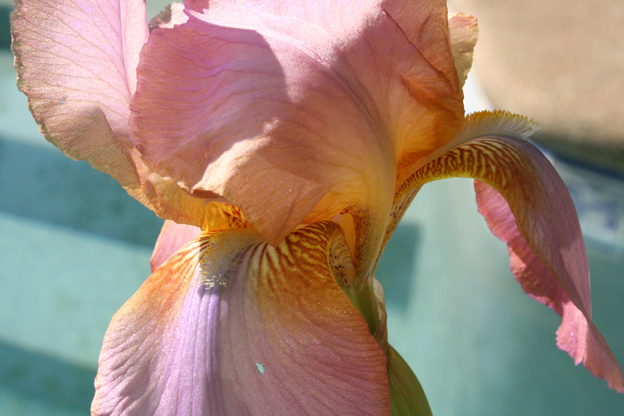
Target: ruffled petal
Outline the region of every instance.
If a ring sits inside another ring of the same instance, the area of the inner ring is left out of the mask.
[[[93,415],[165,414],[170,415],[310,415],[325,414],[348,415],[389,414],[389,391],[385,354],[370,334],[365,322],[335,281],[328,263],[328,251],[335,236],[341,235],[340,228],[332,223],[322,223],[293,232],[278,248],[262,243],[256,231],[242,229],[205,233],[182,248],[160,267],[114,317],[105,337],[96,383],[96,395],[92,407]]]
[[[562,323],[557,333],[558,346],[570,354],[577,364],[582,362],[591,373],[607,380],[611,388],[624,393],[624,376],[610,349],[591,321],[589,273],[583,239],[573,203],[563,183],[554,169],[543,155],[525,139],[536,127],[520,117],[501,112],[479,113],[469,118],[464,129],[448,147],[429,157],[400,190],[405,194],[427,182],[448,177],[472,177],[479,180],[476,186],[480,212],[484,215],[493,233],[508,244],[512,270],[525,292],[562,315]]]
[[[419,52],[437,72],[441,73],[455,89],[461,90],[453,60],[449,60],[448,53],[450,49],[448,15],[447,11],[446,0],[387,0],[382,2],[384,10],[401,29],[408,40],[417,48]],[[420,76],[414,80],[420,83]]]
[[[151,169],[181,185],[194,196],[210,199],[218,196],[238,207],[270,243],[278,244],[296,225],[328,219],[352,206],[373,212],[389,212],[397,176],[396,167],[415,160],[450,140],[459,128],[463,118],[462,95],[450,49],[446,8],[442,2],[419,2],[406,13],[396,3],[388,4],[319,1],[303,3],[259,1],[255,2],[220,1],[186,2],[188,21],[175,27],[155,29],[142,53],[137,93],[133,105],[133,139]]]

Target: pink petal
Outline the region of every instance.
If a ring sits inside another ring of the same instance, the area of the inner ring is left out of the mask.
[[[409,1],[409,14],[398,4],[356,3],[329,0],[303,3],[215,1],[186,1],[188,20],[185,24],[154,30],[142,54],[137,92],[133,105],[133,138],[150,168],[166,177],[170,177],[194,195],[210,199],[218,196],[239,207],[270,243],[277,244],[298,224],[331,218],[348,206],[378,212],[389,211],[397,175],[396,168],[427,154],[449,140],[459,128],[463,115],[462,98],[449,42],[446,10],[441,2]]]
[[[166,220],[160,233],[150,260],[152,273],[172,255],[180,249],[185,244],[199,237],[201,230],[199,227],[183,224],[178,224],[170,220]]]
[[[144,2],[140,0],[94,1],[42,0],[17,0],[12,18],[13,51],[16,57],[15,65],[19,75],[18,86],[28,97],[30,108],[47,139],[72,157],[87,160],[101,170],[113,176],[123,184],[139,181],[130,154],[123,144],[128,133],[129,106],[136,84],[136,70],[140,51],[148,36]]]
[[[611,388],[624,394],[624,378],[622,371],[605,340],[591,321],[591,309],[585,309],[584,305],[590,308],[589,274],[583,241],[576,214],[572,217],[577,224],[571,224],[567,220],[574,208],[562,182],[559,189],[544,187],[541,192],[547,192],[554,202],[550,210],[541,213],[544,221],[550,221],[551,235],[547,238],[560,240],[556,243],[550,242],[550,245],[558,244],[562,246],[560,256],[565,258],[562,263],[560,259],[550,260],[538,244],[545,245],[547,241],[540,242],[539,227],[535,225],[534,214],[521,212],[532,210],[516,208],[516,216],[521,218],[525,215],[524,229],[532,230],[524,238],[518,228],[515,218],[505,199],[494,189],[482,182],[476,181],[475,186],[480,213],[484,215],[489,227],[496,236],[507,243],[509,249],[511,269],[524,291],[536,300],[550,307],[562,316],[562,322],[557,332],[557,345],[571,356],[577,365],[583,362],[588,370],[595,376],[607,380]],[[585,298],[585,303],[571,301],[570,296]],[[550,166],[543,176],[555,174]],[[565,271],[552,265],[564,263]],[[563,276],[565,280],[557,278],[553,272]],[[533,250],[527,240],[537,246]],[[546,170],[545,163],[537,169]],[[547,163],[544,158],[540,162]]]
[[[367,324],[335,281],[328,263],[328,250],[340,228],[330,222],[307,227],[292,234],[276,249],[260,242],[256,231],[239,229],[205,234],[185,246],[160,267],[114,317],[105,337],[96,384],[96,395],[92,408],[93,415],[300,415],[389,414],[389,392],[385,354],[369,332]]]
[[[444,52],[448,51],[450,46],[448,16],[445,0],[412,1],[408,0],[391,0],[382,2],[385,11],[402,30],[406,38],[417,48],[419,53],[438,71],[444,74],[444,76],[453,87],[461,90],[454,62],[448,58]],[[423,79],[419,76],[415,79],[419,82]]]
[[[558,345],[572,356],[576,363],[583,362],[588,370],[596,376],[607,380],[611,388],[624,393],[624,375],[608,346],[591,321],[589,274],[585,249],[579,224],[573,204],[565,186],[554,169],[542,154],[525,139],[536,127],[520,117],[501,112],[476,114],[469,118],[463,130],[453,142],[424,161],[419,169],[403,186],[398,194],[405,194],[427,182],[448,177],[473,177],[480,180],[476,185],[479,210],[485,217],[493,233],[508,244],[510,254],[512,271],[524,290],[537,300],[549,306],[562,316],[562,323],[557,333]]]
[[[50,1],[18,0],[12,15],[13,49],[19,89],[27,95],[31,111],[46,138],[70,157],[87,161],[95,168],[113,177],[134,197],[161,216],[186,223],[200,224],[203,216],[203,201],[190,196],[174,183],[146,169],[136,150],[128,145],[130,102],[136,86],[136,71],[140,51],[148,37],[144,0],[100,1]]]

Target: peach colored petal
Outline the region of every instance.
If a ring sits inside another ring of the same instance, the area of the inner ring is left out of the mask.
[[[562,253],[567,259],[567,263],[582,263],[569,265],[569,269],[580,277],[584,277],[579,288],[560,283],[548,263],[540,258],[541,250],[535,249],[536,255],[527,241],[536,240],[530,231],[525,238],[518,228],[515,218],[508,204],[496,190],[482,182],[476,181],[475,185],[480,213],[484,215],[491,230],[499,238],[507,243],[509,249],[511,269],[516,279],[526,293],[536,300],[548,306],[562,316],[562,322],[557,332],[557,344],[562,350],[567,351],[577,364],[583,363],[589,371],[597,377],[606,379],[610,387],[624,394],[624,376],[604,337],[600,334],[591,320],[591,309],[580,308],[570,298],[569,292],[578,292],[589,300],[589,272],[587,268],[585,251],[579,227],[571,228],[576,235],[575,242],[570,242],[571,238],[567,239],[571,246],[562,249]],[[560,192],[550,191],[551,197],[559,200],[557,205],[569,205],[559,212],[551,213],[551,228],[556,228],[560,215],[572,208],[570,198]],[[562,244],[566,244],[566,239],[563,239]],[[574,262],[575,257],[581,262]]]
[[[455,66],[462,86],[465,82],[472,65],[474,48],[476,44],[478,35],[478,27],[476,18],[462,13],[457,13],[449,16],[449,26],[452,52],[455,62]]]
[[[163,225],[150,260],[152,273],[172,255],[180,249],[185,244],[199,237],[201,230],[199,227],[183,224],[179,224],[167,219]]]
[[[193,195],[210,199],[218,195],[240,208],[271,244],[279,243],[298,223],[325,220],[349,207],[388,213],[397,176],[396,170],[428,154],[455,135],[463,116],[462,96],[450,48],[446,8],[442,2],[412,1],[402,10],[398,2],[359,4],[326,0],[295,5],[289,2],[243,2],[231,1],[187,2],[187,23],[154,31],[142,54],[136,99],[133,103],[133,139],[151,169],[181,185]]]
[[[18,0],[11,18],[13,44],[19,89],[28,96],[30,110],[46,138],[71,158],[87,161],[95,168],[113,177],[134,197],[161,216],[196,225],[201,224],[204,201],[190,196],[174,183],[147,169],[128,141],[130,109],[130,103],[136,87],[136,71],[140,51],[148,37],[145,4],[143,0],[93,1],[50,1]]]
[[[398,194],[405,194],[427,182],[448,177],[472,177],[479,180],[476,186],[480,212],[484,214],[493,233],[508,244],[512,270],[524,290],[538,301],[547,305],[562,316],[562,323],[557,333],[558,346],[568,352],[577,364],[582,362],[591,373],[598,377],[607,379],[609,386],[624,393],[624,375],[608,346],[591,321],[589,274],[585,249],[580,228],[571,198],[559,176],[541,152],[524,139],[535,129],[535,125],[520,117],[501,112],[488,113],[484,112],[470,117],[461,133],[449,145],[423,161],[418,171],[404,185]]]
[[[257,232],[241,229],[207,233],[186,245],[162,265],[114,317],[105,337],[96,383],[96,396],[92,406],[93,415],[317,415],[389,415],[389,391],[385,356],[358,312],[336,283],[328,264],[328,252],[334,234],[341,231],[335,224],[324,222],[294,232],[277,248],[260,242]]]
[[[108,1],[104,4],[96,1],[49,1],[17,0],[12,17],[13,51],[16,57],[15,64],[18,74],[18,88],[28,96],[30,109],[47,139],[71,157],[88,161],[95,167],[114,177],[125,186],[137,186],[138,177],[126,144],[131,98],[136,86],[136,70],[140,51],[148,36],[144,2],[139,0]]]

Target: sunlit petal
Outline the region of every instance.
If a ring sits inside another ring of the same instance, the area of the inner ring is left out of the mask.
[[[304,3],[215,1],[207,2],[187,2],[188,22],[173,27],[153,30],[142,56],[138,71],[138,88],[134,108],[133,139],[151,169],[181,185],[195,196],[210,199],[219,196],[239,207],[270,243],[279,243],[297,224],[328,219],[350,207],[379,212],[389,212],[398,168],[428,154],[454,136],[463,119],[462,94],[448,40],[447,12],[443,2],[414,2],[360,3],[321,1]]]
[[[479,206],[494,234],[508,243],[513,271],[524,290],[562,315],[562,323],[557,333],[558,345],[572,356],[577,364],[581,362],[596,376],[607,379],[610,387],[624,392],[624,376],[610,349],[591,321],[589,274],[585,249],[579,224],[572,201],[563,183],[554,169],[542,154],[524,138],[535,129],[534,125],[520,117],[501,112],[476,114],[469,119],[463,131],[451,144],[426,160],[415,174],[409,179],[401,190],[404,194],[430,181],[450,177],[472,177],[488,184],[476,183]]]
[[[31,112],[47,139],[71,158],[87,161],[95,168],[115,178],[130,194],[159,215],[185,223],[199,225],[203,217],[202,210],[203,202],[186,194],[178,185],[146,169],[137,151],[128,142],[130,103],[136,87],[136,71],[140,51],[148,37],[145,2],[141,0],[102,1],[88,0],[79,2],[62,0],[58,1],[18,0],[11,18],[13,43],[19,89],[27,95]]]
[[[242,229],[202,234],[201,238],[186,245],[163,264],[113,318],[104,341],[96,384],[96,396],[91,410],[97,415],[171,414],[182,415],[315,415],[322,414],[385,415],[389,413],[389,393],[385,354],[370,334],[365,322],[335,281],[328,263],[328,253],[333,237],[342,231],[334,224],[325,222],[293,232],[280,246],[273,248],[261,242],[257,232]]]
[[[129,106],[136,84],[136,70],[140,50],[148,36],[144,2],[139,0],[106,1],[51,1],[17,0],[12,18],[13,51],[16,57],[16,68],[18,72],[18,87],[28,96],[30,109],[47,139],[73,158],[87,160],[97,168],[112,176],[125,186],[136,186],[139,180],[132,158],[124,144],[124,138],[128,135]]]

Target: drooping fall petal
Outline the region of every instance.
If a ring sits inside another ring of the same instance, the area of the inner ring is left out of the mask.
[[[509,245],[512,271],[524,290],[538,301],[547,305],[562,316],[562,323],[557,333],[558,346],[570,354],[577,364],[582,362],[591,373],[598,377],[607,379],[609,386],[624,393],[624,375],[608,346],[591,321],[589,274],[585,249],[580,228],[571,198],[555,170],[541,153],[525,139],[535,129],[534,125],[518,116],[513,116],[503,112],[479,113],[469,118],[462,132],[448,145],[426,159],[399,191],[397,198],[430,181],[450,177],[472,177],[479,180],[476,186],[480,211],[486,218],[493,233]]]
[[[507,203],[499,193],[483,182],[476,181],[475,186],[479,211],[484,215],[491,230],[499,238],[508,244],[512,272],[525,292],[538,301],[550,307],[563,317],[562,323],[557,332],[557,346],[568,352],[577,365],[583,362],[593,375],[607,380],[610,387],[624,393],[624,381],[622,371],[611,352],[605,340],[591,321],[591,310],[586,311],[576,306],[563,286],[559,282],[547,264],[536,255],[518,229],[515,219]],[[577,243],[577,247],[571,247],[563,255],[568,258],[568,263],[573,263],[573,256],[579,256],[584,264],[586,259],[582,245]],[[580,228],[571,228],[577,239],[580,235]],[[588,276],[587,266],[585,263],[583,272],[576,274]],[[569,268],[574,271],[575,264]],[[589,284],[589,279],[582,283]],[[586,293],[589,296],[589,286]],[[555,198],[562,196],[556,194]]]
[[[293,233],[277,248],[262,242],[256,231],[244,229],[205,233],[185,246],[162,265],[114,317],[105,337],[96,382],[96,396],[91,410],[96,415],[172,414],[181,415],[308,415],[327,414],[346,415],[389,414],[388,383],[385,354],[369,332],[365,322],[335,281],[330,269],[328,251],[341,235],[339,227],[330,222],[306,227]]]
[[[241,210],[270,243],[277,244],[297,225],[331,218],[349,206],[380,213],[389,212],[396,180],[396,168],[429,153],[452,138],[460,126],[463,115],[462,97],[448,38],[447,12],[443,2],[417,1],[356,3],[329,0],[301,3],[282,1],[240,2],[236,1],[186,2],[188,21],[177,26],[154,29],[143,51],[138,71],[138,87],[133,105],[133,140],[151,169],[175,181],[196,196],[210,199],[218,195]]]

